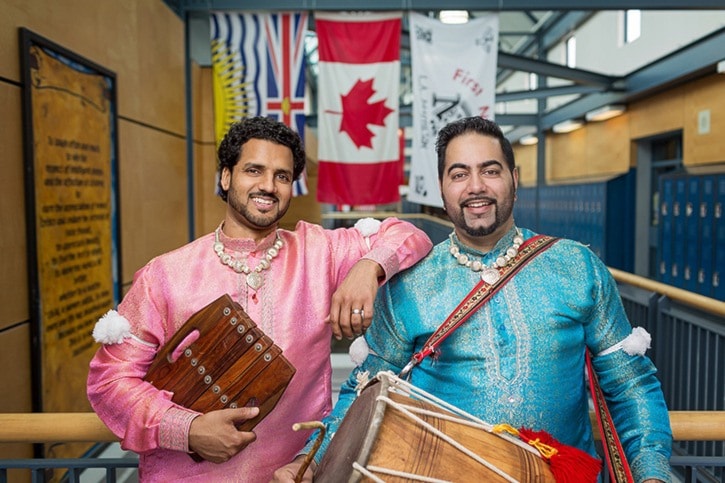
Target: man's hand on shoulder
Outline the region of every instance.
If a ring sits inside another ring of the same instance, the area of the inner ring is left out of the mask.
[[[189,431],[189,449],[206,460],[216,463],[222,463],[227,461],[242,450],[249,444],[256,440],[256,435],[252,432],[242,432],[237,429],[237,425],[258,415],[259,409],[255,407],[245,407],[212,411],[197,417],[192,421]]]

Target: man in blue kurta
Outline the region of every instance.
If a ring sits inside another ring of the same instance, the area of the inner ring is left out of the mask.
[[[593,364],[636,482],[670,480],[671,433],[667,409],[653,363],[644,355],[650,337],[642,328],[633,329],[626,316],[616,284],[605,265],[591,250],[577,242],[561,239],[533,259],[441,344],[435,357],[427,357],[409,373],[411,384],[491,424],[504,423],[548,432],[560,442],[595,455],[589,412],[585,364],[586,348],[593,354]],[[503,272],[515,258],[523,242],[536,235],[532,231],[516,226],[512,215],[518,181],[512,147],[494,122],[477,117],[455,121],[440,131],[437,144],[440,185],[445,208],[454,226],[454,232],[417,265],[399,274],[381,289],[375,302],[373,322],[364,337],[354,343],[360,364],[342,386],[338,402],[326,422],[327,439],[316,457],[318,461],[357,394],[358,382],[383,370],[399,373],[478,282]],[[282,482],[300,466],[300,458],[275,474]]]

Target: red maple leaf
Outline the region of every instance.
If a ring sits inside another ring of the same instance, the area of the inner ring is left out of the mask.
[[[385,106],[385,100],[369,103],[369,99],[377,92],[372,87],[373,79],[363,81],[358,79],[348,93],[341,96],[342,106],[342,120],[340,126],[340,132],[346,132],[358,149],[363,146],[372,148],[372,140],[374,133],[368,128],[369,124],[384,126],[384,120],[393,110]]]

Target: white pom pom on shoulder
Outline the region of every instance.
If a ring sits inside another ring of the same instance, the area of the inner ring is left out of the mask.
[[[364,218],[357,221],[354,226],[364,237],[368,237],[373,234],[377,233],[382,223],[381,221],[373,218],[367,217],[369,218]]]
[[[650,334],[642,327],[635,327],[630,335],[621,342],[623,351],[630,355],[645,355],[646,350],[650,348],[651,340]]]
[[[92,334],[95,341],[104,344],[119,344],[123,342],[126,337],[131,337],[130,324],[127,319],[114,310],[110,310],[103,316],[99,319],[94,328]]]
[[[602,356],[610,354],[620,349],[629,355],[645,355],[646,350],[650,348],[651,340],[650,334],[643,327],[635,327],[630,334],[626,338],[596,355],[598,356]]]

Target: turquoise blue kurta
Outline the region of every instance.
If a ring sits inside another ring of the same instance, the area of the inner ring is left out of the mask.
[[[588,389],[585,377],[585,346],[597,354],[621,341],[632,332],[614,280],[601,260],[581,243],[562,239],[534,259],[442,344],[437,359],[429,357],[413,370],[410,383],[492,424],[503,423],[547,431],[560,441],[595,454],[588,408]],[[343,385],[338,403],[326,421],[329,436],[334,433],[354,398],[358,372],[368,371],[371,376],[382,370],[390,370],[397,374],[480,279],[478,273],[458,264],[449,251],[450,243],[446,240],[435,247],[423,261],[398,275],[381,288],[375,303],[374,321],[365,336],[371,353]],[[671,432],[667,410],[653,364],[648,357],[618,351],[594,358],[594,364],[637,482],[650,477],[668,481],[670,477]],[[511,245],[515,231],[511,230],[490,253],[484,254],[459,245],[460,251],[490,266],[498,255]],[[534,235],[532,231],[522,230],[525,240]]]

